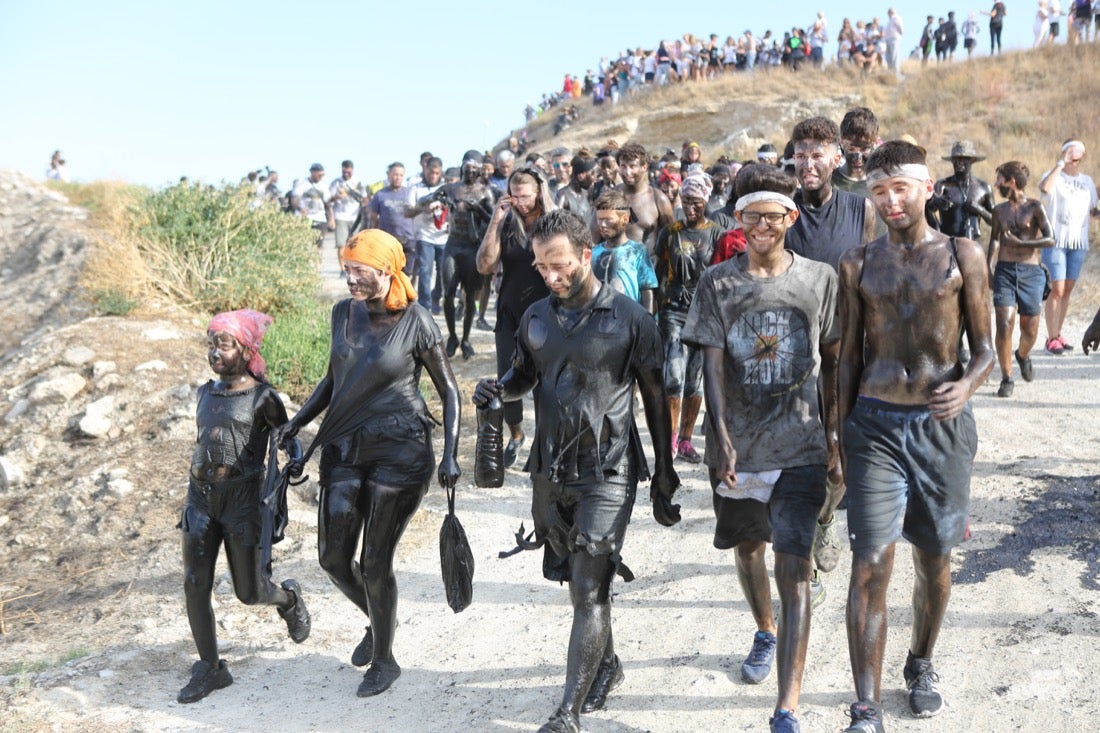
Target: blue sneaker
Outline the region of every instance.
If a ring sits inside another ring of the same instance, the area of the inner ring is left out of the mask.
[[[800,727],[799,722],[791,710],[778,710],[775,714],[769,721],[770,729],[770,733],[800,733]]]
[[[748,656],[743,663],[741,669],[742,679],[749,684],[758,684],[764,681],[770,673],[775,656],[777,640],[774,634],[762,631],[757,631],[754,636],[752,648]]]

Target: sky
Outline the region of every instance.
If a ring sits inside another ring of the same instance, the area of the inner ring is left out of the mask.
[[[277,169],[284,190],[316,161],[334,178],[343,159],[354,160],[357,174],[366,181],[382,180],[387,164],[397,160],[414,169],[420,153],[428,149],[443,159],[445,166],[457,165],[466,149],[488,149],[522,125],[524,105],[560,88],[565,72],[579,76],[627,46],[650,48],[684,33],[729,35],[810,25],[819,10],[825,12],[832,37],[844,18],[885,21],[887,6],[856,0],[792,0],[778,4],[701,0],[685,5],[647,0],[613,3],[570,0],[520,3],[495,0],[323,3],[245,0],[128,0],[0,0],[0,166],[43,178],[53,150],[60,149],[74,181],[109,179],[154,186],[171,184],[183,176],[209,183],[240,180],[249,169]],[[969,12],[991,7],[992,2],[966,6],[937,2],[898,2],[893,5],[906,22],[905,51],[915,48],[925,16],[955,10],[959,25]],[[1006,50],[1030,47],[1035,3],[1023,6],[1009,0],[1004,36]],[[988,54],[987,18],[978,15],[983,27],[977,52]]]

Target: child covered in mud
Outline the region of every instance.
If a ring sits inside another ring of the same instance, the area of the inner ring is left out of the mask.
[[[297,580],[285,580],[279,587],[271,581],[270,553],[265,548],[262,497],[265,455],[271,430],[287,422],[287,413],[275,389],[265,379],[266,365],[260,353],[261,340],[272,319],[265,314],[247,309],[216,314],[207,330],[207,359],[217,377],[199,388],[196,419],[198,431],[190,467],[189,488],[181,520],[186,610],[200,659],[193,664],[190,682],[177,694],[179,703],[193,703],[233,683],[225,660],[219,659],[211,598],[217,554],[223,542],[236,595],[245,605],[273,604],[286,623],[291,639],[300,644],[310,635],[311,623]]]

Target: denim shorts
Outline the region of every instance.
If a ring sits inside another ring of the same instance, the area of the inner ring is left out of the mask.
[[[1088,250],[1083,248],[1075,249],[1067,249],[1059,247],[1042,248],[1042,259],[1051,274],[1052,281],[1070,280],[1075,281],[1079,278]]]
[[[731,549],[746,541],[772,541],[774,551],[809,559],[814,541],[818,516],[827,498],[827,473],[825,465],[808,465],[783,469],[767,504],[753,499],[737,499],[721,496],[715,490],[719,481],[712,467],[709,472],[716,523],[714,539],[714,546],[719,549]]]
[[[1046,273],[1040,265],[1011,262],[998,262],[995,268],[993,279],[993,303],[996,308],[1018,308],[1020,316],[1039,316],[1042,312],[1043,293],[1046,283]]]
[[[934,419],[925,405],[898,405],[860,397],[845,423],[843,438],[847,461],[848,528],[852,551],[889,545],[903,537],[918,548],[936,554],[944,554],[965,539],[968,531],[970,480],[977,443],[976,425],[969,402],[959,416],[943,421]]]

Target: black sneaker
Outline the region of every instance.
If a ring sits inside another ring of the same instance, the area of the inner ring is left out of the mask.
[[[354,666],[359,667],[368,665],[373,659],[373,633],[371,627],[367,625],[365,635],[354,650],[351,657],[351,662]]]
[[[790,710],[778,710],[773,717],[769,719],[770,733],[800,733],[800,725],[798,720]]]
[[[1014,352],[1016,361],[1019,366],[1022,378],[1027,382],[1031,382],[1034,377],[1034,370],[1032,360],[1030,356],[1022,358],[1021,357],[1018,350]]]
[[[578,717],[571,711],[560,707],[554,714],[545,724],[538,729],[538,733],[580,733],[580,727]]]
[[[483,316],[479,316],[475,322],[475,326],[478,330],[487,331],[492,331],[493,327],[487,322]]]
[[[289,634],[292,640],[297,643],[302,643],[309,637],[311,630],[311,620],[310,615],[306,607],[300,586],[296,580],[289,579],[282,582],[281,587],[288,593],[292,595],[295,601],[294,605],[289,610],[278,609],[278,613],[286,622]]]
[[[996,393],[997,396],[1004,398],[1011,397],[1014,391],[1014,381],[1006,377],[1001,380],[1000,385]]]
[[[212,665],[205,661],[199,660],[193,664],[190,682],[178,693],[177,699],[179,703],[192,703],[203,699],[213,691],[227,687],[233,683],[233,679],[224,660],[219,660],[217,665]]]
[[[940,712],[943,706],[943,698],[937,687],[938,675],[934,672],[932,660],[927,658],[919,658],[914,656],[909,652],[903,672],[908,690],[908,701],[911,712],[915,717],[922,718],[932,717]]]
[[[503,456],[503,463],[505,468],[511,467],[516,461],[518,456],[518,452],[523,446],[527,437],[523,434],[519,439],[511,438],[504,449]]]
[[[744,661],[741,668],[742,679],[746,682],[752,684],[758,684],[764,681],[770,673],[775,656],[777,640],[775,635],[769,632],[757,631],[754,636],[752,648],[748,656]]]
[[[357,697],[369,697],[377,695],[388,689],[399,677],[401,673],[401,669],[395,661],[384,663],[376,661],[371,663],[357,691]]]
[[[621,685],[625,677],[619,657],[615,655],[611,663],[601,661],[595,678],[582,706],[582,712],[587,713],[603,709],[609,692]]]
[[[858,702],[850,706],[851,725],[841,733],[884,733],[883,721],[880,713],[872,703]]]
[[[475,355],[475,349],[469,342],[465,340],[461,342],[460,346],[463,360],[468,360],[471,356]]]
[[[452,334],[448,338],[445,345],[446,354],[449,358],[455,356],[459,346],[459,340],[457,336]]]

